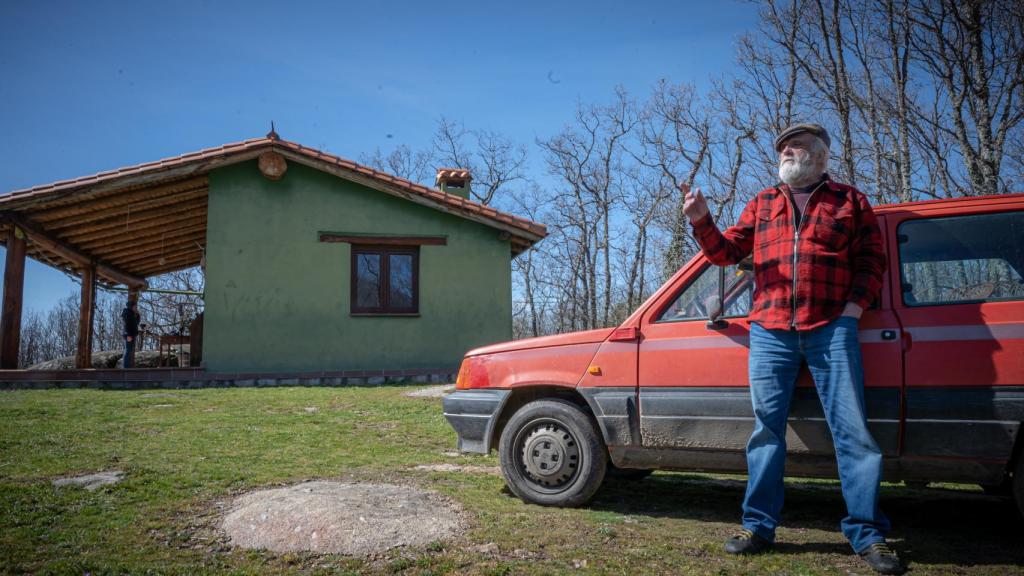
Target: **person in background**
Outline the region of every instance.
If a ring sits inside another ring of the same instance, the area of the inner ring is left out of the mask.
[[[138,310],[137,301],[130,299],[126,303],[126,305],[122,312],[122,319],[124,326],[123,334],[125,342],[124,362],[123,362],[124,368],[132,368],[134,365],[134,357],[138,339],[141,316]]]

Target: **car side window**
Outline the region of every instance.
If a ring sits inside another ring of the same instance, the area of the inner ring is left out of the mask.
[[[716,307],[719,290],[718,283],[720,266],[707,266],[697,278],[691,281],[655,321],[660,322],[671,322],[695,320],[707,320],[711,309]],[[751,309],[753,288],[753,274],[748,268],[735,265],[725,266],[725,312],[720,318],[730,318],[746,316]]]
[[[1024,211],[913,220],[902,222],[898,229],[899,252],[903,303],[907,306],[919,306],[1016,300],[1024,300],[1024,244],[1020,241],[1024,236]]]

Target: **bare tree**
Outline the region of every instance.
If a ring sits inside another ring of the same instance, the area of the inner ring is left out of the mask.
[[[1000,182],[1002,159],[1008,136],[1024,121],[1024,107],[1020,102],[1024,79],[1024,10],[1017,0],[914,0],[909,13],[914,25],[911,39],[915,59],[934,80],[940,102],[948,98],[948,112],[952,120],[952,126],[922,114],[920,119],[956,141],[973,194],[995,194],[1005,189]]]
[[[443,166],[470,170],[473,177],[472,196],[482,204],[490,204],[495,201],[497,195],[512,184],[525,181],[524,165],[527,159],[527,146],[516,143],[496,132],[484,130],[467,130],[461,125],[443,117],[439,119],[433,142],[434,161]]]
[[[361,156],[360,162],[377,170],[415,182],[432,184],[433,174],[431,169],[433,161],[429,151],[414,151],[405,144],[401,144],[385,156],[379,148],[375,150],[373,154]]]
[[[710,144],[710,120],[705,105],[692,86],[686,85],[673,86],[662,80],[656,86],[642,116],[641,133],[638,149],[634,156],[642,166],[655,170],[659,180],[658,188],[670,190],[676,198],[675,208],[682,206],[679,184],[692,185],[707,158]],[[678,269],[692,251],[686,247],[690,240],[686,218],[679,208],[668,211],[670,238],[663,266],[665,276]],[[657,211],[663,207],[659,201],[653,208]],[[715,194],[710,192],[710,201],[716,202]]]

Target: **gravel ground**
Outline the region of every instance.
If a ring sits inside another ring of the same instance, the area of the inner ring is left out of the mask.
[[[313,481],[290,487],[253,492],[236,498],[222,522],[221,528],[228,535],[232,546],[281,552],[308,551],[363,556],[375,554],[398,546],[422,546],[464,533],[467,524],[462,509],[437,493],[407,486],[380,484]]]
[[[485,474],[500,475],[500,471],[499,467],[495,466],[463,465],[444,463],[446,464],[420,465],[415,466],[415,470],[421,470],[435,472],[481,473]]]
[[[450,392],[454,391],[456,385],[452,384],[445,384],[416,390],[405,394],[407,397],[430,398],[441,398]]]

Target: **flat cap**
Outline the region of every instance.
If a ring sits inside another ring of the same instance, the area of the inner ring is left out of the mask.
[[[825,128],[817,124],[803,123],[798,123],[788,127],[777,136],[774,141],[774,147],[777,152],[780,151],[782,143],[788,138],[803,133],[809,133],[814,135],[823,141],[826,147],[830,147],[830,138],[828,133]]]

